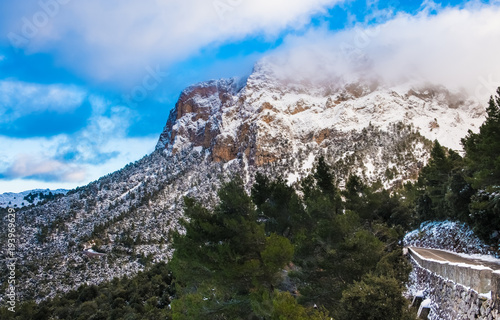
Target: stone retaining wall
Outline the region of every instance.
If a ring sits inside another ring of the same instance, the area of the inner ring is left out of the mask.
[[[490,299],[485,295],[481,295],[476,291],[443,277],[428,269],[429,266],[432,270],[441,268],[426,263],[427,260],[417,261],[418,257],[415,260],[415,255],[411,255],[411,260],[413,267],[413,275],[414,279],[420,287],[425,289],[426,295],[432,302],[428,319],[433,320],[457,320],[468,319],[491,320],[500,320],[500,315],[498,311],[498,303],[494,303],[496,299]],[[420,265],[421,262],[427,266],[425,268]],[[496,285],[493,280],[489,286]],[[465,271],[460,268],[455,270]]]
[[[496,284],[500,282],[500,274],[487,267],[481,266],[476,266],[464,264],[437,261],[433,260],[423,259],[411,249],[409,249],[410,254],[417,262],[420,266],[445,278],[470,288],[480,293],[487,293],[491,291],[493,292],[493,297],[496,297],[497,290],[497,286]]]

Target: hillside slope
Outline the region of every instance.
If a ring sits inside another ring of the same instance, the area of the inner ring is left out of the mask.
[[[205,82],[189,88],[182,93],[159,139],[156,151],[137,162],[46,204],[18,210],[16,229],[19,239],[17,250],[19,276],[17,289],[22,299],[32,298],[40,300],[85,284],[93,284],[143,270],[148,263],[167,260],[171,254],[169,245],[170,231],[179,228],[178,220],[182,213],[182,196],[191,196],[213,205],[215,192],[227,176],[239,174],[249,185],[257,170],[283,176],[290,184],[307,175],[319,154],[333,165],[341,183],[351,173],[356,173],[368,181],[380,180],[389,188],[414,177],[429,158],[430,139],[437,139],[450,148],[459,148],[459,139],[470,129],[477,128],[484,118],[484,111],[471,101],[442,87],[423,86],[418,88],[409,86],[389,87],[370,81],[361,80],[351,83],[332,83],[319,86],[303,83],[284,83],[278,80],[268,66],[260,64],[246,81],[232,79]],[[90,245],[107,254],[100,258],[89,258],[82,250]],[[6,235],[2,234],[0,245],[6,245]],[[0,228],[5,228],[6,220],[2,218]]]

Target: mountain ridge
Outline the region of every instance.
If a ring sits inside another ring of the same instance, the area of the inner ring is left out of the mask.
[[[226,162],[239,158],[245,158],[249,165],[261,166],[276,161],[284,156],[277,151],[276,145],[296,141],[289,146],[293,151],[314,141],[320,147],[323,143],[323,148],[335,139],[335,135],[353,131],[360,131],[372,125],[386,131],[392,125],[399,123],[412,127],[429,140],[439,140],[443,146],[456,150],[461,150],[459,138],[465,136],[468,129],[477,130],[484,119],[484,109],[463,93],[449,91],[445,87],[422,84],[416,87],[407,84],[391,87],[374,80],[341,84],[337,83],[308,86],[298,82],[285,83],[270,71],[271,67],[263,63],[256,66],[253,73],[247,78],[244,86],[235,79],[204,82],[190,87],[183,92],[171,113],[155,149],[174,153],[183,148],[199,148],[208,154],[213,161]]]
[[[477,106],[442,88],[415,89],[411,95],[407,85],[392,89],[373,82],[338,84],[320,86],[291,82],[285,85],[264,66],[256,66],[254,73],[245,79],[214,80],[187,88],[181,95],[160,137],[155,151],[140,160],[85,186],[71,191],[65,196],[35,207],[21,209],[17,212],[18,252],[20,276],[18,289],[21,297],[42,300],[85,284],[96,284],[117,277],[134,274],[146,268],[149,262],[167,261],[172,253],[169,245],[171,231],[180,229],[178,221],[183,215],[182,197],[193,197],[208,205],[213,204],[216,191],[224,181],[233,175],[240,175],[249,187],[257,171],[283,177],[292,185],[309,174],[317,156],[322,155],[333,168],[341,185],[350,174],[357,174],[367,182],[379,180],[389,189],[415,177],[428,160],[433,138],[445,137],[452,143],[444,146],[459,146],[459,139],[470,129],[478,128],[485,114]],[[98,259],[89,258],[82,251],[90,243],[95,243],[106,256]],[[7,240],[3,236],[0,245]]]

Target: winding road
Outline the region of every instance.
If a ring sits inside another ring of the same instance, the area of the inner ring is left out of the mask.
[[[471,265],[485,266],[490,268],[494,270],[500,270],[500,262],[488,261],[472,258],[468,258],[446,251],[439,250],[435,249],[431,249],[412,247],[407,248],[416,253],[425,259],[430,259],[440,261],[446,261],[454,263],[463,263]]]

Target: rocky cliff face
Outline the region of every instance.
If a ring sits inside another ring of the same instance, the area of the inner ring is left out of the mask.
[[[386,86],[373,80],[361,80],[351,83],[332,83],[321,85],[283,81],[274,74],[271,66],[260,63],[244,83],[233,80],[210,81],[191,87],[184,91],[171,114],[157,145],[157,150],[164,150],[169,154],[174,154],[184,149],[197,148],[215,162],[226,162],[239,159],[251,166],[261,167],[297,155],[298,150],[307,149],[326,150],[341,140],[346,140],[368,128],[374,128],[386,132],[391,132],[395,124],[408,126],[430,140],[438,140],[444,145],[456,150],[460,150],[460,138],[466,135],[468,129],[478,128],[484,118],[484,108],[460,93],[452,93],[443,87],[427,85],[412,86],[408,84],[395,87]],[[331,161],[336,162],[352,151],[348,149]],[[387,164],[379,161],[382,166]]]
[[[240,88],[236,80],[225,80],[211,81],[190,87],[182,93],[175,107],[171,112],[165,128],[160,137],[156,148],[160,149],[168,146],[168,150],[172,153],[176,153],[181,149],[189,145],[195,146],[200,146],[205,149],[214,147],[216,137],[221,133],[220,131],[222,116],[222,111],[233,105],[235,96]]]
[[[94,284],[143,270],[148,261],[156,262],[168,259],[171,253],[169,246],[170,231],[179,228],[178,220],[182,214],[182,196],[196,197],[209,206],[222,181],[232,175],[240,175],[249,185],[257,171],[284,177],[291,185],[309,173],[317,156],[322,154],[333,167],[340,183],[352,172],[367,180],[380,179],[388,188],[414,177],[428,158],[432,140],[437,139],[445,146],[458,149],[460,139],[470,129],[478,128],[483,119],[483,108],[457,93],[452,93],[441,87],[404,85],[393,87],[366,80],[343,83],[336,80],[326,84],[313,84],[297,81],[279,79],[269,66],[261,63],[245,81],[233,79],[206,82],[186,89],[172,111],[154,152],[139,161],[52,201],[32,207],[16,210],[18,242],[16,250],[19,274],[16,289],[22,299],[32,298],[42,300],[85,284]],[[91,243],[95,244],[107,255],[99,258],[89,258],[81,251]],[[0,246],[6,247],[7,239],[0,234]],[[0,228],[6,228],[4,219],[0,219]],[[5,258],[5,253],[0,251],[0,260]],[[0,272],[7,272],[3,263]]]

